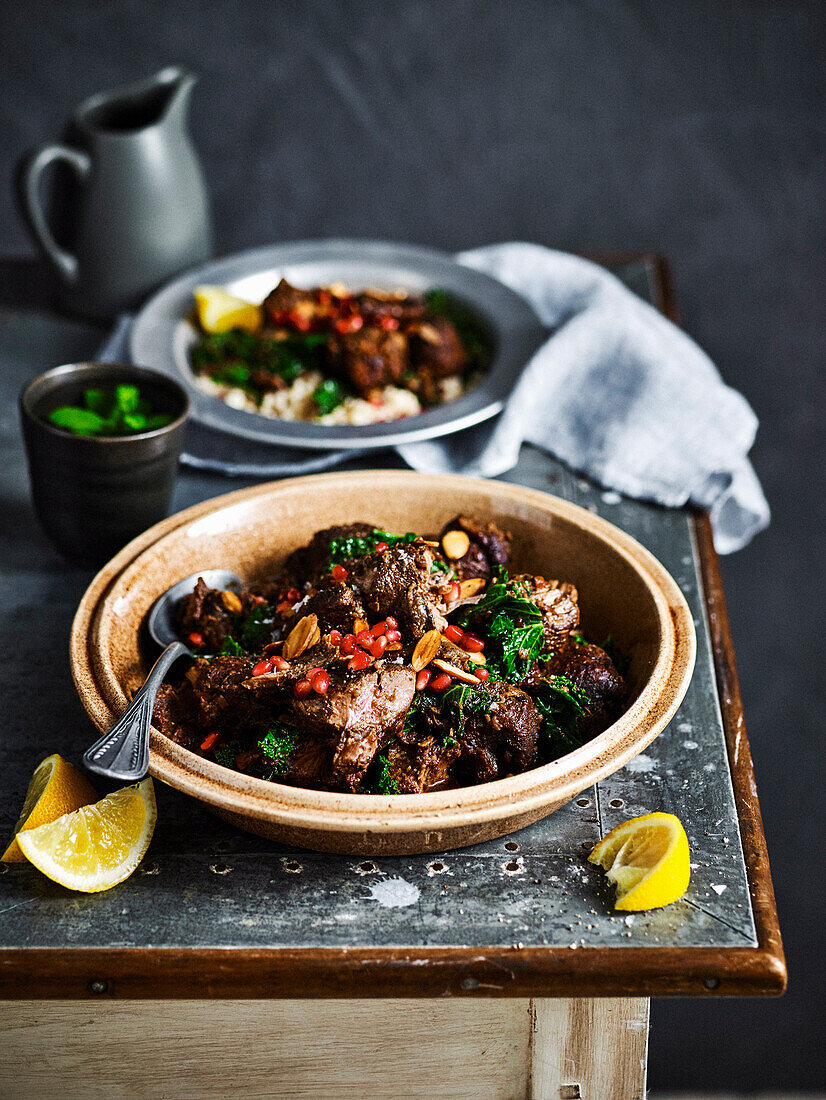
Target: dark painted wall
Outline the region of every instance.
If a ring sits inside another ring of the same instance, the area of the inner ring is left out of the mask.
[[[285,238],[342,234],[391,237],[454,249],[499,239],[527,238],[570,249],[658,248],[673,260],[684,323],[755,407],[763,422],[753,457],[774,511],[773,528],[724,567],[746,708],[791,972],[791,991],[783,1002],[658,1002],[653,1008],[651,1085],[656,1088],[806,1088],[824,1084],[821,1034],[816,1019],[823,986],[821,872],[809,853],[822,851],[825,833],[817,777],[822,765],[823,670],[816,657],[823,600],[818,539],[823,527],[822,475],[825,221],[824,5],[817,2],[551,2],[248,3],[14,2],[3,4],[0,79],[0,253],[22,252],[28,247],[8,199],[13,162],[23,148],[56,137],[73,105],[89,92],[141,76],[173,60],[204,74],[194,102],[193,129],[207,167],[221,252]]]

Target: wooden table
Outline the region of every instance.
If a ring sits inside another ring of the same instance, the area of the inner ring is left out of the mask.
[[[105,895],[70,895],[24,864],[3,868],[0,883],[0,1016],[6,1032],[4,1086],[15,1097],[58,1095],[74,1087],[86,1097],[129,1094],[148,1097],[275,1096],[630,1098],[644,1096],[649,996],[779,995],[785,987],[786,972],[721,583],[707,517],[626,500],[575,475],[538,450],[527,446],[509,480],[558,494],[606,517],[642,541],[676,577],[694,613],[699,645],[693,683],[674,721],[644,755],[549,818],[508,838],[441,855],[364,860],[293,850],[235,831],[176,792],[159,788],[159,822],[149,855],[133,878]],[[0,313],[0,383],[4,411],[0,449],[7,480],[0,628],[6,653],[0,676],[6,714],[0,828],[10,832],[32,768],[49,751],[76,759],[93,734],[73,692],[65,655],[69,624],[91,574],[61,562],[34,525],[12,403],[23,380],[51,365],[90,355],[102,337],[99,329],[17,308]],[[692,883],[686,898],[663,911],[615,916],[604,878],[583,857],[600,836],[626,817],[654,810],[674,811],[686,825],[692,852]],[[665,265],[655,256],[602,257],[638,292],[675,316]],[[239,486],[220,477],[187,471],[178,482],[176,510]]]

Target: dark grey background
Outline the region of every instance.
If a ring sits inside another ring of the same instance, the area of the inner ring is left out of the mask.
[[[394,238],[452,249],[519,237],[573,250],[657,249],[672,260],[684,324],[752,403],[763,424],[752,456],[774,511],[772,528],[723,566],[747,715],[790,969],[790,992],[783,1001],[656,1002],[652,1015],[650,1084],[656,1089],[802,1089],[822,1086],[823,890],[820,860],[825,838],[819,783],[824,676],[818,655],[822,604],[820,538],[823,527],[823,384],[826,166],[823,4],[790,2],[540,2],[265,3],[12,2],[4,4],[0,82],[0,255],[29,251],[9,198],[15,159],[25,148],[58,137],[73,106],[90,92],[142,76],[174,60],[203,73],[191,120],[213,197],[219,252],[301,236],[354,235]]]

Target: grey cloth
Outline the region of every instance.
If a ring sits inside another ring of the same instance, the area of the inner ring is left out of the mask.
[[[574,469],[625,495],[674,507],[690,503],[710,511],[717,551],[727,554],[744,546],[770,522],[770,510],[747,456],[755,437],[758,420],[743,396],[725,385],[710,358],[684,333],[602,268],[581,258],[528,243],[506,243],[457,254],[457,261],[495,276],[527,300],[550,331],[548,339],[527,364],[503,413],[493,421],[444,439],[398,447],[405,462],[416,470],[493,477],[515,467],[522,442],[528,441],[552,452]],[[192,424],[183,460],[187,465],[246,476],[284,476],[321,470],[352,456],[352,452],[309,452],[249,443]],[[123,358],[129,319],[123,318],[99,355]]]

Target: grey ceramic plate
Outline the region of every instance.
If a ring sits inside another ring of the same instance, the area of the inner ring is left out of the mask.
[[[543,330],[531,307],[515,293],[491,277],[460,265],[440,252],[401,244],[343,239],[298,242],[251,250],[192,270],[166,286],[148,301],[137,317],[129,339],[132,362],[165,372],[183,385],[190,396],[191,416],[204,425],[247,439],[297,447],[370,449],[433,438],[473,426],[498,413],[528,359],[543,340]],[[282,276],[295,285],[307,287],[341,281],[351,288],[373,287],[421,291],[438,286],[469,305],[489,328],[495,347],[492,365],[481,382],[456,401],[398,421],[362,426],[324,426],[306,422],[275,419],[232,408],[198,388],[188,364],[188,349],[194,338],[194,329],[186,318],[192,307],[192,292],[197,285],[220,285],[249,300],[261,301]]]

